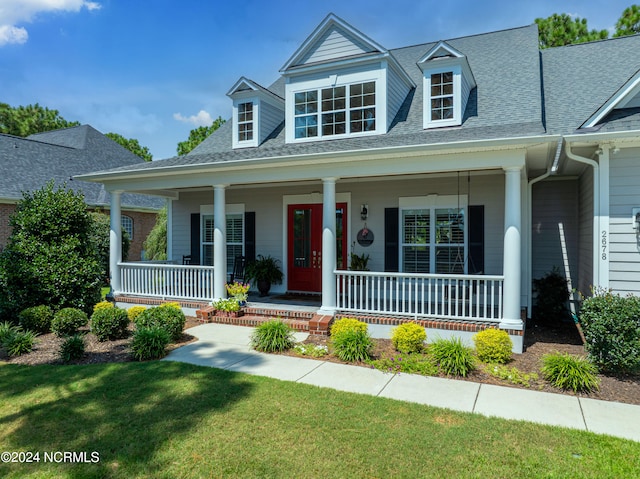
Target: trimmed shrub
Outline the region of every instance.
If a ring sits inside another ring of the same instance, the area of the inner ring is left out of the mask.
[[[186,320],[185,316],[181,309],[177,309],[172,306],[165,306],[163,307],[153,307],[141,312],[136,318],[134,322],[137,328],[144,327],[150,328],[156,326],[165,329],[168,333],[171,340],[179,340],[182,334]]]
[[[331,336],[331,344],[333,349],[333,353],[340,359],[347,362],[364,361],[370,359],[373,342],[367,331],[360,329],[344,329],[339,331]]]
[[[24,310],[19,313],[18,317],[20,326],[25,330],[29,330],[41,334],[49,333],[51,329],[51,325],[54,315],[52,309],[48,306],[44,305],[40,305],[24,309]]]
[[[567,354],[555,353],[543,356],[542,375],[555,386],[564,389],[570,389],[575,392],[597,390],[599,386],[598,372],[597,367],[585,358]]]
[[[66,338],[60,347],[59,354],[63,362],[68,362],[82,358],[85,352],[84,336],[80,334],[75,334]]]
[[[437,362],[440,368],[445,374],[465,377],[470,372],[475,369],[474,359],[471,349],[467,347],[463,344],[461,339],[456,337],[449,339],[439,339],[430,345],[429,352]]]
[[[67,187],[54,188],[54,181],[36,191],[23,192],[23,196],[10,218],[11,235],[6,246],[0,254],[0,315],[10,317],[30,306],[46,304],[57,310],[71,306],[79,308],[89,314],[94,303],[100,300],[100,290],[104,276],[99,261],[96,245],[92,238],[93,221],[87,209],[83,194]]]
[[[368,325],[364,322],[358,320],[354,318],[343,318],[334,322],[330,330],[330,335],[333,336],[340,333],[344,330],[357,330],[362,331],[366,333],[368,330]]]
[[[130,346],[133,357],[139,361],[163,358],[166,354],[166,348],[170,341],[170,336],[167,330],[159,326],[146,327],[142,326],[135,330]]]
[[[115,305],[111,302],[104,300],[106,301],[101,301],[95,304],[93,308],[93,312],[97,311],[101,309],[110,309],[115,307]]]
[[[118,308],[102,308],[97,310],[92,314],[90,322],[91,332],[95,334],[99,342],[108,340],[112,340],[124,338],[127,333],[127,329],[129,321],[126,311]]]
[[[400,325],[394,329],[391,340],[394,347],[398,352],[408,353],[421,352],[424,347],[424,343],[427,337],[425,328],[414,322],[408,322]]]
[[[77,333],[78,329],[84,326],[88,323],[88,316],[82,311],[75,308],[64,308],[56,313],[51,324],[51,330],[59,337],[69,336]]]
[[[127,311],[127,313],[129,320],[135,323],[136,318],[144,311],[148,308],[141,306],[131,306]]]
[[[293,335],[293,329],[281,320],[276,319],[264,322],[257,327],[251,337],[251,346],[258,351],[269,352],[280,352],[290,349],[294,346],[295,342]]]
[[[504,364],[512,360],[512,350],[513,344],[511,339],[506,331],[493,328],[489,328],[477,333],[473,337],[476,349],[476,353],[481,362]]]
[[[163,308],[167,307],[176,309],[182,311],[182,308],[180,303],[178,302],[166,302],[161,304],[157,307]]]
[[[582,327],[586,342],[585,346],[590,360],[602,371],[614,373],[628,373],[640,370],[640,297],[631,296],[625,297],[615,294],[610,291],[599,290],[594,292],[594,296],[584,300],[580,313],[580,323]]]
[[[18,331],[8,336],[5,340],[3,344],[6,350],[7,354],[11,357],[17,356],[31,352],[36,341],[37,334],[28,330],[26,331]]]

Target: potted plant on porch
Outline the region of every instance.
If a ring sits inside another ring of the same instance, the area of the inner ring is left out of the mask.
[[[272,284],[281,284],[283,279],[283,274],[280,268],[278,259],[268,256],[258,255],[255,261],[248,264],[246,270],[246,274],[247,278],[255,280],[261,296],[267,296]]]

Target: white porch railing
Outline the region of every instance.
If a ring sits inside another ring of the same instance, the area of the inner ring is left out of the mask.
[[[127,295],[164,298],[199,300],[211,301],[214,296],[214,267],[210,266],[180,265],[161,263],[132,262],[134,263],[119,263],[121,286],[119,293]]]
[[[416,274],[351,271],[336,270],[337,292],[337,310],[374,314],[385,314],[402,315],[414,317],[429,317],[498,322],[502,319],[503,291],[504,276]]]

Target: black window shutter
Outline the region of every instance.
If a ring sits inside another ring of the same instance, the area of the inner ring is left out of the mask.
[[[399,272],[399,267],[399,208],[385,208],[385,254],[384,267],[386,272]]]
[[[255,216],[255,212],[245,212],[244,219],[244,254],[247,262],[254,261],[256,256],[256,237]]]
[[[200,213],[192,213],[191,216],[190,234],[191,238],[191,264],[196,265],[200,264]]]
[[[469,207],[469,251],[468,274],[484,274],[484,205],[474,205]]]

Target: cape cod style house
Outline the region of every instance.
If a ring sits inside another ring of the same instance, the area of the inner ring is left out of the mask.
[[[275,292],[304,292],[321,294],[321,313],[416,319],[429,327],[466,335],[493,324],[510,332],[515,352],[523,349],[524,321],[532,307],[532,280],[558,267],[571,287],[588,294],[592,285],[640,295],[639,215],[640,211],[640,36],[634,36],[539,51],[536,25],[389,50],[332,13],[326,17],[281,68],[279,80],[267,87],[242,76],[228,91],[231,119],[188,155],[79,176],[85,180],[101,182],[111,194],[111,212],[119,213],[121,193],[132,192],[162,195],[169,199],[168,254],[176,265],[148,265],[120,262],[117,220],[112,231],[112,283],[117,294],[205,299],[224,297],[226,280],[237,256],[271,255],[282,262],[285,279]],[[350,270],[350,254],[370,256],[366,271]],[[191,265],[178,264],[188,254]]]

